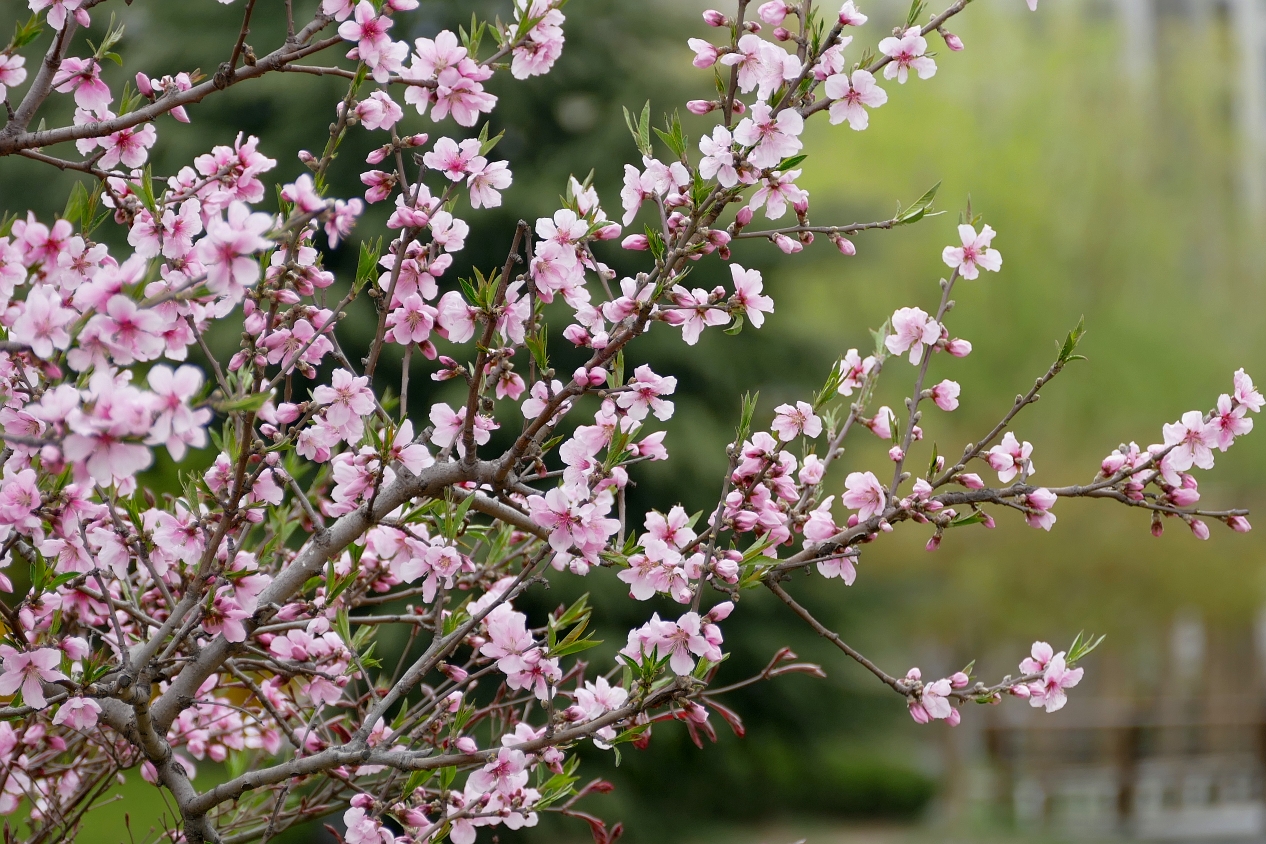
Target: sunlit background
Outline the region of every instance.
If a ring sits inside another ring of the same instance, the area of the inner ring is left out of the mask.
[[[966,360],[937,357],[930,377],[959,380],[964,405],[952,415],[930,410],[912,466],[980,437],[1052,361],[1059,341],[1085,315],[1084,354],[1014,426],[1034,447],[1039,482],[1055,485],[1091,480],[1102,457],[1122,442],[1156,443],[1162,423],[1213,404],[1239,366],[1266,382],[1263,207],[1266,203],[1266,5],[1259,0],[1043,0],[1035,15],[1019,0],[981,0],[951,23],[967,50],[953,55],[934,37],[939,72],[932,80],[885,84],[890,96],[864,133],[811,121],[803,179],[815,225],[883,219],[939,181],[938,215],[906,229],[858,236],[856,257],[844,258],[824,239],[790,260],[766,243],[742,242],[733,260],[764,270],[778,309],[763,329],[685,346],[670,330],[654,331],[638,354],[681,379],[668,445],[674,459],[638,473],[637,505],[713,507],[742,391],[760,390],[762,414],[819,386],[838,354],[871,343],[869,334],[898,306],[935,307],[942,252],[967,204],[997,230],[1004,270],[957,286],[949,327],[976,349]],[[1079,631],[1107,634],[1065,711],[1038,718],[1020,701],[965,711],[961,727],[914,725],[899,698],[806,630],[763,593],[750,596],[727,631],[732,678],[756,671],[783,644],[824,665],[829,678],[784,677],[733,696],[748,733],[697,749],[676,725],[657,725],[649,750],[589,759],[589,770],[618,786],[584,808],[623,825],[627,842],[1001,840],[1020,834],[1054,842],[1112,838],[1266,841],[1266,581],[1261,534],[1237,535],[1217,524],[1206,543],[1175,521],[1155,540],[1145,514],[1105,501],[1061,501],[1049,536],[1000,514],[998,529],[952,530],[936,554],[922,550],[929,533],[911,525],[865,549],[856,585],[797,579],[787,587],[828,624],[894,674],[916,665],[939,677],[974,661],[985,679],[1013,672],[1034,638],[1065,648]],[[505,88],[492,122],[517,178],[501,211],[472,215],[467,265],[499,264],[516,219],[550,213],[569,173],[594,175],[607,211],[616,211],[622,164],[637,159],[620,107],[667,112],[711,91],[711,74],[691,67],[686,37],[711,37],[695,3],[576,0],[568,4],[567,50],[552,76]],[[234,88],[191,110],[192,126],[162,122],[154,172],[164,174],[240,130],[260,135],[285,181],[300,173],[296,151],[320,146],[343,81],[277,75]],[[226,58],[242,11],[205,0],[142,2],[117,9],[129,28],[121,47],[130,67],[155,75],[215,66]],[[1266,430],[1241,441],[1201,478],[1202,505],[1263,505]],[[164,803],[135,773],[79,840],[93,843],[145,840]],[[49,216],[60,210],[73,178],[9,159],[0,164],[0,208]],[[605,613],[611,642],[652,610],[624,599],[619,584],[599,573],[583,583],[561,582],[542,604],[588,589]],[[468,21],[472,9],[506,15],[509,3],[424,1],[413,36]],[[871,19],[847,53],[853,59],[906,16],[905,5],[864,2]],[[353,196],[370,133],[356,132],[335,168],[334,193]],[[586,841],[584,825],[547,817],[536,830],[500,834],[500,841]],[[844,471],[885,466],[887,445],[862,430],[843,461]],[[280,2],[259,8],[250,38],[258,53],[281,40]],[[914,369],[894,362],[878,400],[898,407]],[[715,258],[695,270],[698,287],[729,278]],[[317,825],[288,833],[285,842],[334,840]],[[26,16],[24,2],[0,0],[8,20]],[[610,252],[616,267],[635,272],[638,257]],[[434,401],[417,377],[414,412]],[[361,229],[379,230],[386,213],[374,207]],[[347,274],[354,246],[332,258]],[[224,775],[206,762],[200,782]],[[413,115],[406,130],[435,129]],[[168,465],[150,483],[171,483]],[[686,121],[696,139],[705,122]]]

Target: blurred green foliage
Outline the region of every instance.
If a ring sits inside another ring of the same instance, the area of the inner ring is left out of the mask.
[[[1119,27],[1093,3],[1046,4],[1033,16],[1013,0],[972,8],[954,28],[968,46],[963,54],[940,51],[935,79],[896,86],[865,132],[811,122],[802,185],[810,190],[815,224],[882,219],[939,180],[944,214],[903,230],[860,235],[856,258],[843,258],[824,240],[788,260],[767,244],[740,243],[733,260],[763,269],[778,309],[763,330],[730,337],[711,331],[693,348],[665,327],[651,332],[636,354],[680,378],[667,462],[637,470],[636,508],[682,502],[692,511],[713,506],[743,390],[760,390],[763,421],[778,402],[805,397],[847,347],[861,347],[896,306],[934,306],[943,248],[967,202],[997,230],[1004,271],[957,286],[951,331],[974,342],[967,360],[936,359],[930,376],[960,381],[964,405],[952,415],[929,409],[910,466],[925,466],[933,442],[949,457],[986,431],[1054,357],[1057,343],[1084,313],[1089,332],[1080,350],[1089,357],[1059,377],[1014,428],[1034,444],[1039,483],[1088,481],[1103,456],[1122,441],[1156,442],[1162,422],[1213,403],[1239,365],[1265,382],[1261,225],[1237,204],[1238,161],[1232,112],[1233,51],[1225,22],[1163,21],[1155,87],[1134,87],[1122,76]],[[826,622],[894,673],[916,663],[929,672],[949,672],[975,658],[986,679],[1011,671],[1034,638],[1065,646],[1080,628],[1109,633],[1079,692],[1154,693],[1166,627],[1174,612],[1196,610],[1218,630],[1241,631],[1266,599],[1260,533],[1239,536],[1215,525],[1213,539],[1200,544],[1178,523],[1159,541],[1148,536],[1146,516],[1107,502],[1063,502],[1052,534],[1037,534],[1003,513],[997,530],[953,530],[935,555],[921,550],[927,534],[910,525],[865,549],[856,585],[795,580],[789,588]],[[615,780],[616,792],[587,801],[587,809],[626,823],[630,842],[673,840],[685,825],[800,815],[911,817],[932,795],[942,727],[916,727],[888,691],[802,628],[765,594],[750,594],[726,632],[733,680],[755,672],[783,644],[827,667],[828,680],[788,676],[732,696],[749,729],[740,741],[718,724],[719,746],[696,750],[678,724],[658,724],[649,751],[625,750],[620,768],[593,751],[589,772]],[[491,121],[517,178],[501,210],[469,216],[473,231],[461,263],[499,265],[515,222],[551,212],[568,172],[583,177],[592,167],[607,209],[616,214],[621,165],[637,157],[618,114],[651,98],[657,115],[709,90],[709,76],[690,67],[685,37],[711,35],[688,8],[589,0],[568,4],[568,48],[553,75],[496,90],[504,99]],[[234,88],[192,109],[191,127],[162,120],[154,171],[164,173],[241,130],[261,135],[282,180],[298,175],[297,149],[319,147],[343,84],[340,80],[278,76]],[[203,1],[119,7],[129,26],[123,53],[152,74],[215,66],[226,56],[242,10]],[[1237,445],[1201,483],[1209,506],[1260,505],[1266,440],[1260,432]],[[610,577],[598,573],[582,582],[560,577],[536,612],[592,589],[611,650],[658,605],[634,605]],[[11,159],[0,168],[0,207],[49,215],[61,209],[71,177]],[[426,35],[505,4],[427,2],[411,34]],[[334,169],[334,194],[359,194],[358,166],[374,139],[355,131]],[[886,466],[886,446],[862,430],[840,470]],[[263,4],[249,38],[259,54],[280,38],[279,4]],[[913,376],[907,363],[892,362],[879,401],[898,407]],[[528,838],[582,840],[584,828],[547,819]],[[691,284],[708,288],[729,278],[722,263],[710,258],[697,266]],[[159,804],[139,783],[122,791],[136,815],[157,813]],[[442,390],[415,372],[412,410],[420,415]],[[80,840],[114,842],[127,836],[104,816]],[[344,332],[351,357],[373,314],[362,307]],[[902,11],[883,7],[858,38],[878,38]],[[642,257],[610,251],[613,266],[634,272]],[[375,206],[362,222],[365,233],[378,230],[386,212]],[[347,276],[355,253],[346,247],[331,260]],[[25,4],[2,0],[0,8],[13,20]],[[438,132],[414,114],[405,128]],[[686,127],[696,139],[706,122],[691,118]]]

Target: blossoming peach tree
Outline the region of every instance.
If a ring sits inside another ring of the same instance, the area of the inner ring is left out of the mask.
[[[636,340],[658,322],[692,346],[707,328],[759,326],[774,309],[758,271],[730,263],[731,287],[691,288],[697,261],[729,261],[731,240],[753,238],[794,254],[821,236],[852,256],[854,234],[912,223],[927,215],[934,192],[887,220],[851,225],[811,225],[807,192],[797,186],[804,121],[815,116],[862,131],[888,95],[880,84],[933,76],[929,36],[963,49],[946,24],[968,4],[961,0],[927,20],[922,4],[873,50],[852,45],[868,19],[849,1],[836,11],[780,0],[703,14],[715,37],[688,41],[715,94],[686,106],[716,123],[695,147],[674,118],[652,132],[648,109],[627,116],[640,162],[626,165],[620,223],[608,218],[592,185],[572,179],[555,214],[505,232],[506,256],[460,280],[447,273],[469,230],[459,214],[497,206],[513,178],[482,121],[498,101],[483,85],[497,71],[522,79],[548,72],[564,48],[562,0],[516,0],[501,19],[407,43],[391,33],[419,0],[285,0],[288,36],[269,53],[246,44],[256,0],[248,0],[231,57],[206,78],[187,72],[108,85],[101,73],[125,34],[114,22],[86,38],[107,0],[28,0],[33,14],[0,54],[1,151],[84,174],[61,219],[7,218],[0,233],[3,478],[0,484],[3,643],[0,812],[13,815],[5,840],[70,840],[123,771],[135,767],[169,799],[171,841],[265,841],[296,821],[341,815],[347,843],[477,840],[480,828],[532,826],[546,810],[582,819],[601,843],[620,834],[576,803],[606,783],[580,784],[577,749],[648,745],[653,723],[680,719],[694,736],[713,734],[713,715],[742,731],[723,692],[787,672],[822,673],[783,649],[758,676],[716,686],[726,625],[742,624],[742,597],[763,588],[903,698],[914,720],[958,723],[962,706],[1015,696],[1054,712],[1081,678],[1088,639],[1059,652],[1039,641],[1016,673],[991,684],[965,670],[941,679],[887,673],[817,620],[787,589],[791,576],[817,574],[822,590],[853,585],[862,547],[905,523],[931,532],[930,550],[950,528],[985,525],[1005,509],[1048,531],[1060,497],[1104,498],[1146,511],[1154,532],[1174,520],[1206,539],[1210,520],[1248,531],[1243,510],[1201,511],[1194,476],[1249,429],[1264,399],[1241,369],[1209,412],[1187,411],[1154,446],[1121,445],[1085,484],[1036,487],[1032,447],[1010,431],[1017,417],[1076,356],[1074,330],[1047,372],[955,460],[932,453],[923,472],[908,470],[928,404],[953,412],[961,387],[929,375],[972,349],[948,329],[954,286],[1002,267],[991,227],[965,216],[933,306],[897,309],[868,353],[847,349],[817,394],[775,408],[770,431],[754,430],[756,400],[745,399],[716,508],[692,517],[673,503],[630,520],[624,492],[638,462],[663,460],[677,380],[637,362]],[[161,178],[145,165],[166,120],[192,121],[203,98],[279,71],[346,77],[323,150],[298,154],[310,171],[269,198],[267,142],[241,136]],[[592,661],[586,600],[531,618],[515,602],[550,579],[619,578],[633,600],[681,606],[634,629],[615,660]],[[356,276],[340,279],[323,267],[323,252],[348,237],[365,203],[392,202],[385,250],[363,237]],[[339,146],[354,131],[382,140],[362,173],[364,199],[327,196]],[[211,469],[182,475],[178,495],[155,496],[138,477],[164,448],[175,462],[209,447]],[[827,473],[860,427],[893,442],[888,468],[851,466],[840,487]],[[338,339],[347,306],[360,295],[371,299],[378,322],[365,358],[349,360]],[[461,405],[432,404],[423,420],[407,417],[409,377],[416,372],[465,385]],[[881,370],[914,382],[902,408],[869,407]],[[385,625],[406,629],[409,646],[396,666],[375,658],[375,637]],[[621,280],[600,258],[616,246],[645,253],[642,271]],[[240,331],[240,348],[219,361],[203,335],[221,321]],[[441,127],[456,122],[455,137],[398,132],[409,106]],[[60,97],[75,102],[73,123],[48,129],[40,111]],[[377,366],[391,345],[404,356],[402,383],[385,384]],[[585,365],[558,373],[549,358],[560,342],[583,351]],[[217,785],[194,787],[195,759],[227,763]],[[504,450],[489,448],[492,430],[517,431]],[[349,60],[318,67],[304,62],[329,50]],[[47,39],[42,59],[23,51]]]

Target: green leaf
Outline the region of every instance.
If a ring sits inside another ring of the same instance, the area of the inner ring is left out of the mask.
[[[725,329],[724,328],[724,333],[731,336],[738,335],[742,330],[744,326],[744,315],[740,312],[736,317],[733,324]]]
[[[1077,325],[1068,334],[1061,348],[1057,365],[1062,366],[1069,362],[1077,360],[1085,360],[1085,356],[1074,354],[1075,350],[1085,333],[1084,324],[1084,316],[1082,316]]]
[[[921,0],[913,0],[908,13],[905,28],[909,28],[915,25],[918,19],[926,7],[926,3]]]
[[[15,24],[15,32],[8,49],[9,52],[17,51],[36,39],[42,31],[39,16],[34,14],[24,23]]]
[[[807,154],[800,154],[782,160],[779,164],[776,169],[784,173],[788,170],[795,167],[808,158]]]
[[[240,411],[250,412],[257,411],[263,407],[272,396],[271,391],[263,391],[249,394],[245,397],[216,404],[216,409],[225,413]]]
[[[910,206],[903,211],[899,211],[895,219],[895,225],[906,225],[916,222],[924,217],[931,206],[942,182],[938,182]]]
[[[653,152],[650,139],[650,100],[648,100],[635,124],[632,115],[626,107],[623,109],[626,123],[634,139],[638,149],[644,156],[651,156]]]
[[[361,242],[356,275],[356,284],[357,290],[362,289],[365,284],[377,277],[378,262],[381,254],[382,240],[381,236],[373,241],[366,240]]]
[[[979,511],[976,511],[971,513],[958,516],[949,523],[948,528],[954,528],[961,527],[983,523],[986,519],[985,514]]]
[[[480,155],[485,156],[495,148],[505,135],[504,130],[497,135],[491,138],[488,137],[488,123],[485,123],[481,129],[478,139],[480,143]]]

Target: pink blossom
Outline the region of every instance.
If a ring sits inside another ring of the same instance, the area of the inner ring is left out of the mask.
[[[775,408],[775,417],[770,427],[777,433],[781,441],[788,442],[803,434],[812,439],[821,435],[823,428],[822,420],[815,414],[811,405],[803,401],[798,401],[796,405],[784,404]]]
[[[897,78],[899,83],[904,84],[909,70],[914,68],[920,79],[928,79],[936,74],[936,63],[924,54],[927,48],[927,43],[918,26],[911,26],[899,37],[888,37],[881,40],[878,45],[879,51],[891,59],[884,67],[884,78],[889,79]]]
[[[654,373],[648,365],[643,364],[637,367],[626,389],[616,395],[616,404],[625,410],[630,418],[640,421],[646,418],[647,412],[653,412],[656,418],[662,421],[668,420],[673,414],[674,406],[672,402],[661,397],[676,392],[677,378],[670,376],[661,377]]]
[[[507,189],[512,183],[512,175],[506,161],[494,161],[476,169],[472,169],[467,180],[470,201],[473,208],[489,208],[500,207],[502,201],[500,191]]]
[[[201,389],[203,382],[202,371],[194,366],[182,366],[173,372],[170,367],[160,364],[151,368],[147,376],[149,387],[154,395],[155,414],[147,444],[165,444],[173,460],[181,461],[188,446],[203,448],[207,442],[205,427],[211,418],[210,408],[191,409],[189,402]]]
[[[99,115],[104,115],[113,99],[109,87],[100,79],[100,66],[95,58],[84,59],[69,57],[62,60],[51,82],[59,93],[74,93],[76,105]]]
[[[764,207],[767,219],[777,219],[782,217],[789,205],[802,211],[808,200],[808,192],[798,187],[794,182],[801,174],[802,170],[794,169],[784,173],[775,171],[762,178],[759,188],[753,193],[748,207],[754,211]],[[780,233],[775,238],[785,253],[801,251],[802,245],[799,240],[790,238]],[[791,247],[782,247],[782,237],[789,243]]]
[[[849,349],[840,364],[840,380],[837,389],[838,393],[845,396],[851,396],[855,390],[861,388],[875,364],[875,358],[871,355],[862,360],[857,349]]]
[[[1217,409],[1209,423],[1218,448],[1225,452],[1233,443],[1235,437],[1247,434],[1253,429],[1253,420],[1247,417],[1248,406],[1244,404],[1234,405],[1232,397],[1222,393],[1217,402]]]
[[[0,646],[0,652],[3,656],[3,671],[0,675],[0,695],[11,695],[20,690],[24,704],[41,710],[46,704],[42,683],[69,679],[58,668],[61,663],[61,652],[55,648],[44,648],[22,652],[8,646]]]
[[[1177,423],[1166,423],[1163,427],[1164,445],[1170,449],[1165,459],[1168,468],[1178,471],[1186,471],[1194,465],[1202,469],[1211,469],[1214,465],[1213,448],[1218,446],[1219,436],[1216,424],[1206,424],[1201,413],[1195,410],[1184,413]]]
[[[29,292],[19,315],[9,330],[10,340],[29,345],[38,358],[47,359],[52,357],[55,348],[65,350],[69,348],[70,337],[66,327],[75,321],[77,316],[74,310],[62,306],[61,298],[53,288],[40,286],[33,289]]]
[[[1025,497],[1025,501],[1031,509],[1026,512],[1026,521],[1031,527],[1043,529],[1049,531],[1057,519],[1054,514],[1049,512],[1058,500],[1055,494],[1044,488],[1040,488]]]
[[[64,725],[70,729],[83,731],[92,729],[97,723],[101,707],[92,698],[74,697],[63,702],[51,723],[58,725]]]
[[[1042,679],[1030,685],[1030,705],[1036,708],[1043,706],[1048,713],[1061,709],[1067,703],[1066,689],[1076,686],[1082,678],[1084,670],[1080,668],[1070,669],[1066,666],[1065,653],[1061,651],[1050,658],[1044,669]]]
[[[368,98],[359,102],[355,109],[355,113],[362,126],[371,130],[390,130],[403,116],[403,111],[399,105],[394,102],[388,94],[383,91],[374,91]]]
[[[860,26],[866,23],[868,17],[858,11],[855,7],[853,0],[847,0],[842,6],[838,15],[838,21],[841,25],[850,26]]]
[[[859,511],[857,515],[859,521],[865,521],[883,512],[887,499],[887,493],[874,474],[869,472],[853,472],[848,475],[845,482],[846,491],[840,500],[844,506]]]
[[[7,87],[21,85],[27,77],[27,71],[24,66],[25,62],[25,57],[13,54],[0,55],[0,101],[8,97]]]
[[[372,413],[376,406],[374,395],[368,384],[369,378],[364,376],[357,377],[347,370],[339,369],[332,374],[330,384],[317,386],[313,391],[312,398],[317,404],[325,405],[324,416],[331,425],[338,427],[346,425],[351,419],[366,416]]]
[[[829,110],[829,117],[832,124],[838,124],[846,120],[853,129],[859,131],[867,128],[869,115],[865,107],[876,108],[887,102],[887,93],[877,85],[872,74],[865,70],[857,69],[850,75],[838,73],[827,78],[824,89],[827,96],[833,100]]]
[[[244,202],[234,201],[229,205],[227,217],[213,217],[206,224],[207,235],[196,245],[196,257],[206,268],[208,289],[218,294],[230,293],[252,285],[259,279],[259,263],[251,256],[256,252],[271,248],[273,243],[262,236],[274,225],[272,217],[263,213],[253,213]]]
[[[1252,380],[1241,367],[1234,375],[1234,386],[1233,397],[1235,401],[1246,406],[1254,412],[1259,412],[1266,401],[1259,391],[1255,388]]]
[[[753,148],[748,160],[755,166],[764,169],[776,166],[780,161],[799,152],[803,145],[799,137],[803,130],[803,117],[794,109],[784,109],[774,118],[770,105],[759,101],[752,107],[750,116],[743,119],[734,130],[734,138],[739,143]]]
[[[956,382],[946,379],[931,388],[929,396],[940,409],[947,412],[951,412],[959,406],[960,385]]]
[[[891,332],[885,339],[885,345],[891,353],[900,355],[909,350],[909,359],[912,364],[918,365],[922,358],[924,346],[936,343],[941,337],[941,327],[939,323],[920,308],[907,308],[899,308],[890,319]]]
[[[130,168],[141,167],[148,158],[148,149],[153,146],[157,139],[156,131],[151,123],[142,126],[125,128],[107,136],[99,142],[105,153],[98,162],[103,169],[110,169],[121,163]]]
[[[941,679],[931,683],[925,684],[922,689],[920,699],[924,709],[929,717],[933,719],[949,719],[953,713],[953,709],[947,698],[952,690],[952,682],[948,679]]]
[[[947,266],[957,269],[962,277],[969,280],[977,278],[980,269],[996,272],[1000,270],[1003,256],[996,250],[989,246],[996,232],[986,223],[978,235],[972,225],[962,224],[957,228],[962,243],[961,247],[948,246],[944,248],[942,256]]]
[[[712,306],[711,298],[708,292],[697,288],[689,292],[679,285],[673,288],[672,299],[680,310],[673,312],[680,321],[685,342],[689,345],[695,345],[706,327],[729,324],[731,318],[725,311]]]
[[[438,313],[435,308],[427,304],[415,293],[405,297],[400,307],[388,314],[385,325],[389,330],[387,336],[393,342],[405,345],[427,341]]]
[[[1004,435],[1003,441],[989,450],[985,458],[990,466],[998,472],[1000,481],[1006,483],[1010,481],[1023,470],[1026,477],[1035,475],[1035,469],[1030,457],[1033,447],[1027,440],[1022,445],[1011,431]]]
[[[348,844],[394,844],[396,837],[377,820],[366,813],[364,808],[354,807],[348,809],[344,814],[343,819],[346,831],[342,839]]]
[[[711,135],[704,135],[699,142],[699,149],[703,156],[699,163],[699,175],[706,179],[716,178],[719,184],[724,187],[732,187],[738,183],[739,179],[733,147],[733,137],[730,131],[722,126],[715,126]],[[649,192],[642,190],[640,177],[636,168],[626,165],[626,189],[631,195],[638,194],[636,202],[640,205],[641,199]],[[631,222],[632,217],[626,213],[625,226]],[[630,188],[630,171],[634,180]],[[626,209],[630,206],[626,202]]]
[[[586,501],[563,487],[556,487],[545,494],[529,496],[527,500],[530,516],[533,522],[550,531],[549,542],[554,550],[560,552],[575,548],[584,553],[596,553],[603,545],[607,537],[613,535],[619,528],[618,520],[603,518],[596,504]]]

